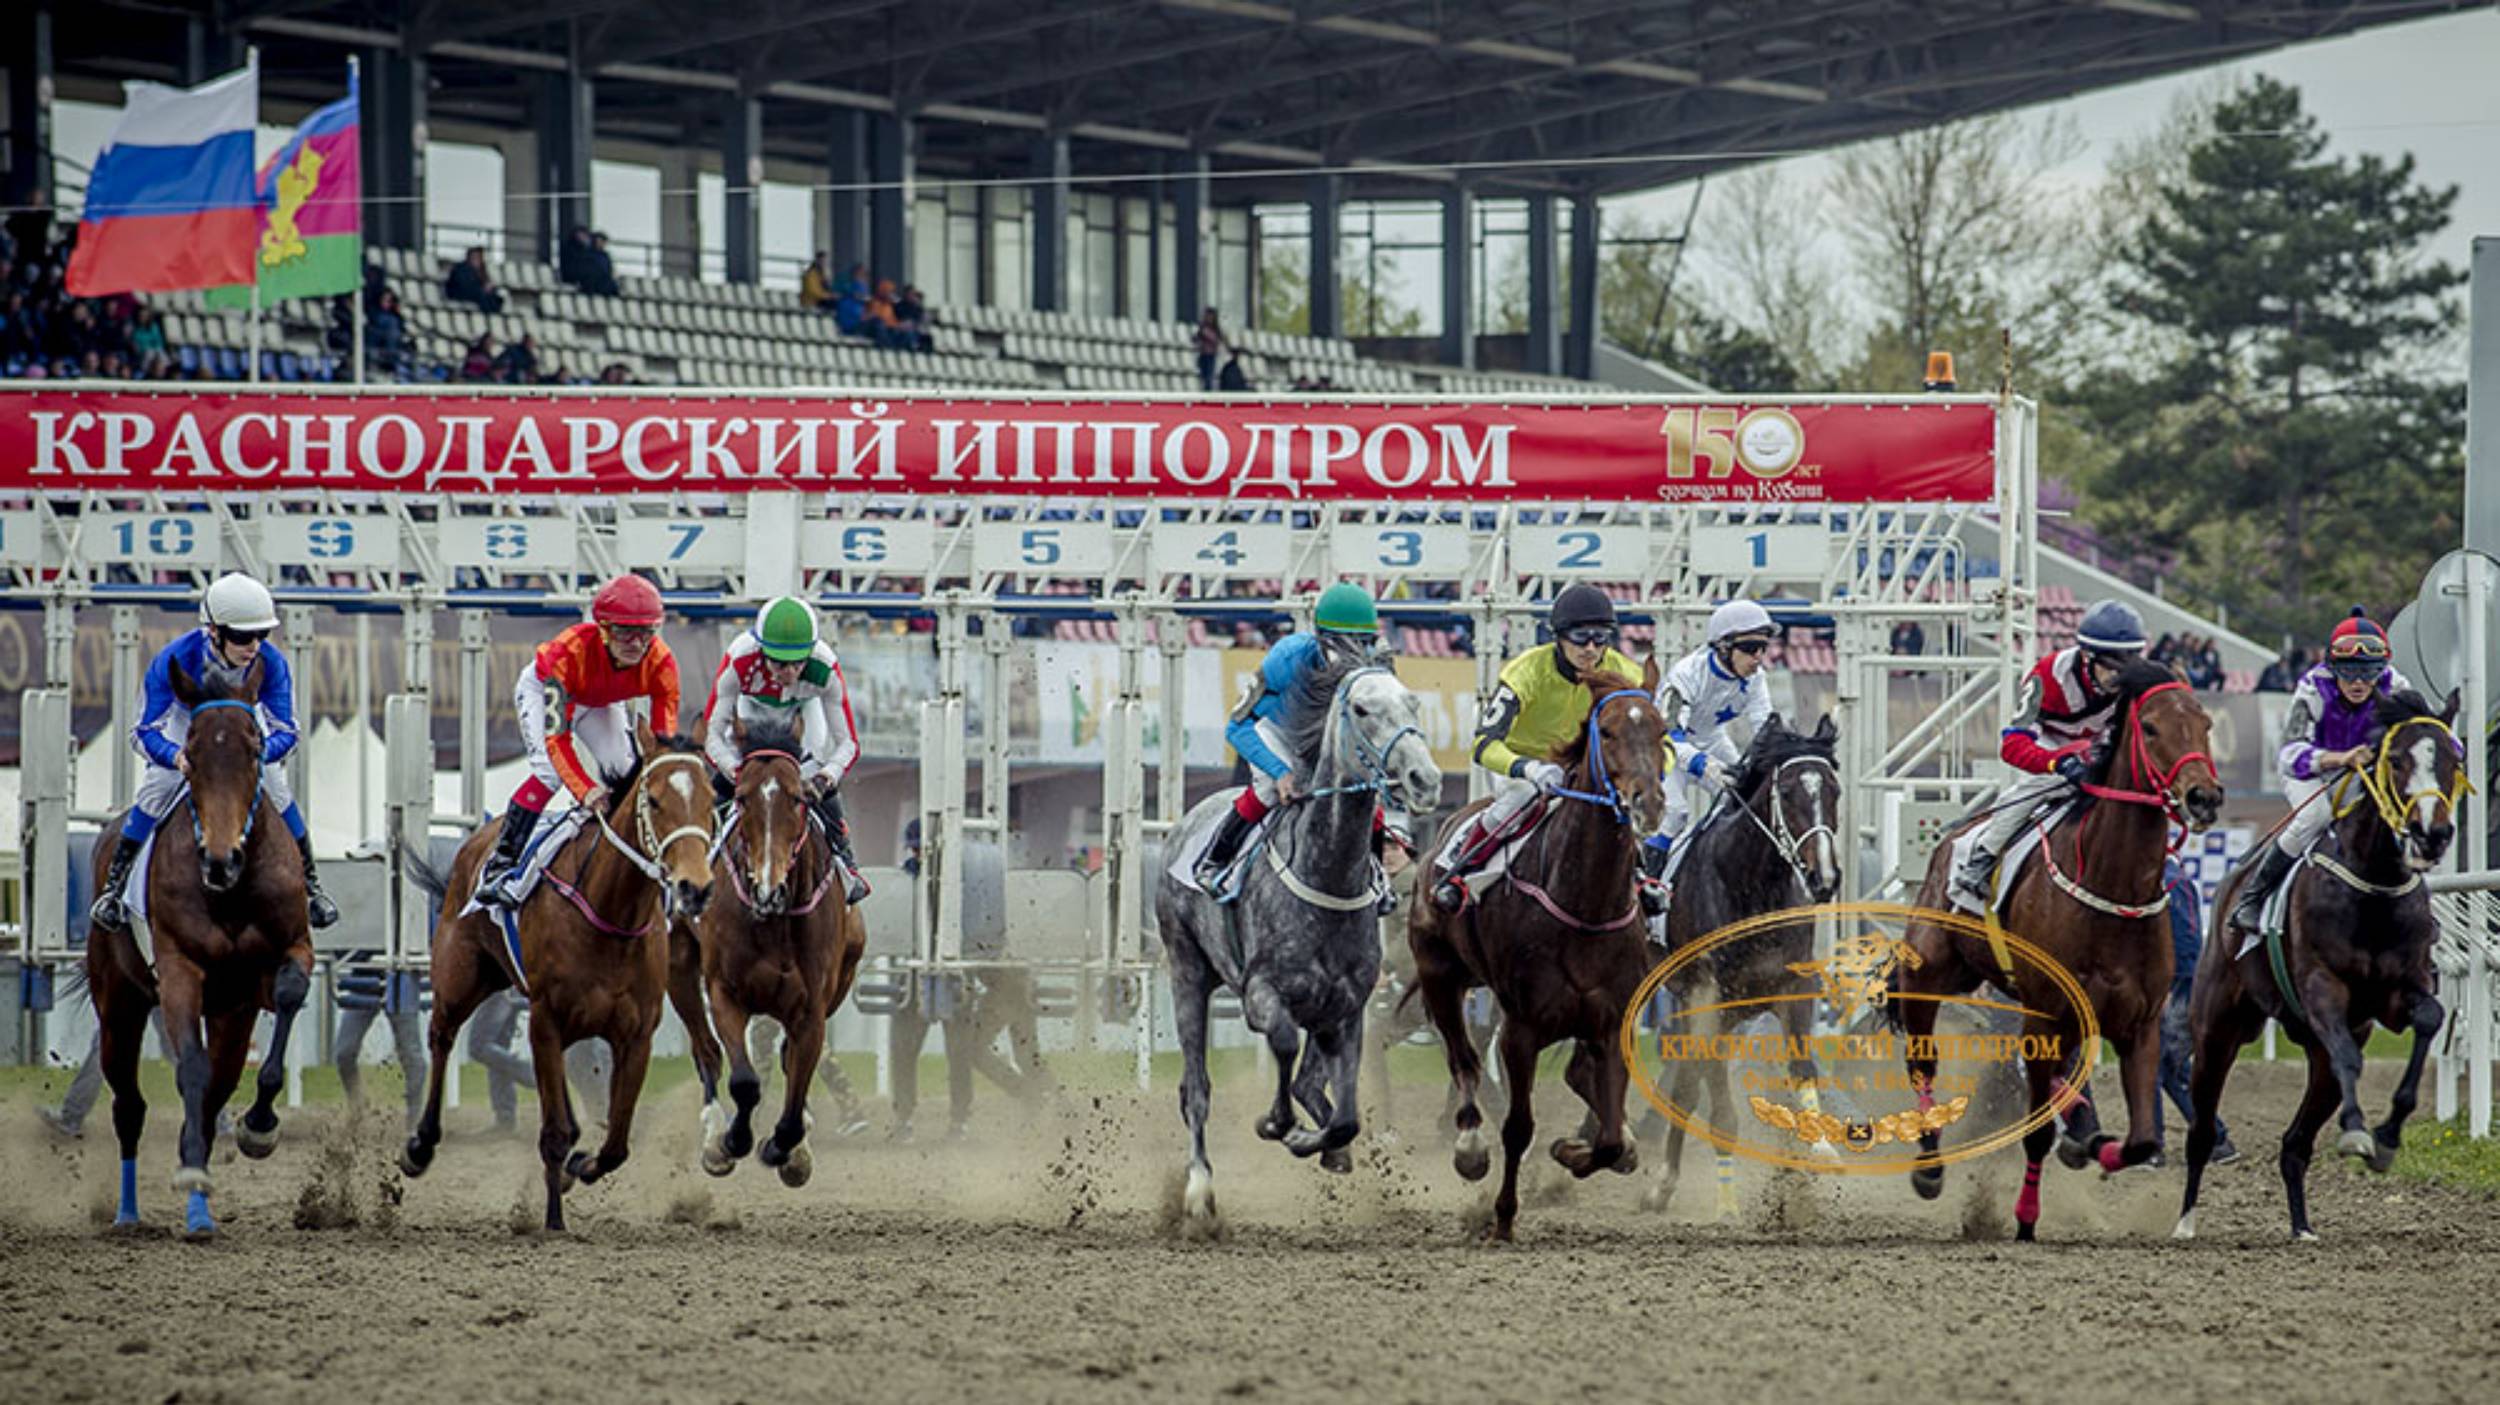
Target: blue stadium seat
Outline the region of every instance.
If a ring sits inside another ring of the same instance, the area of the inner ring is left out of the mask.
[[[242,353],[233,348],[217,348],[215,372],[217,378],[232,381],[244,379],[245,364]]]
[[[197,348],[190,345],[184,345],[176,349],[176,358],[178,366],[187,375],[196,371],[200,363],[200,356]]]
[[[302,381],[303,375],[301,359],[295,354],[290,352],[276,353],[274,378],[280,382],[293,383]]]

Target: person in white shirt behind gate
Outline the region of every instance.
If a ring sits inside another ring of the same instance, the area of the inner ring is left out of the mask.
[[[2042,807],[2080,787],[2088,773],[2090,758],[2115,723],[2116,679],[2128,664],[2143,656],[2148,645],[2142,620],[2135,610],[2121,601],[2103,600],[2089,607],[2080,624],[2075,643],[2040,659],[2022,681],[2015,716],[2001,732],[2000,759],[2026,774],[2009,783],[1993,798],[1993,808],[1965,861],[1952,876],[1950,896],[1955,905],[1975,915],[1986,912],[1998,857]]]
[[[726,786],[739,768],[741,753],[732,724],[765,721],[784,728],[795,712],[802,746],[800,773],[843,870],[848,903],[859,904],[870,894],[853,853],[838,787],[861,753],[852,710],[836,654],[820,634],[814,609],[795,597],[782,596],[763,605],[752,627],[725,650],[706,709],[704,748],[715,769],[715,788]]]
[[[1731,730],[1741,724],[1748,739],[1771,717],[1773,706],[1763,669],[1776,627],[1766,608],[1753,600],[1735,600],[1719,606],[1710,617],[1705,645],[1681,658],[1662,678],[1656,696],[1667,723],[1674,756],[1666,772],[1667,810],[1661,829],[1644,843],[1641,902],[1651,917],[1665,912],[1667,894],[1661,882],[1674,844],[1682,837],[1697,813],[1706,816],[1745,754]]]
[[[305,819],[295,801],[283,763],[298,741],[293,680],[285,655],[267,640],[279,624],[269,589],[248,575],[231,573],[215,579],[201,598],[201,627],[177,636],[155,657],[145,675],[142,713],[130,739],[146,763],[89,918],[97,925],[118,930],[129,922],[124,893],[140,848],[185,792],[187,763],[183,749],[191,714],[176,699],[172,672],[177,668],[196,681],[211,669],[235,673],[259,663],[262,672],[256,711],[264,739],[260,790],[279,812],[301,855],[311,926],[323,929],[338,921],[338,909],[319,887]]]

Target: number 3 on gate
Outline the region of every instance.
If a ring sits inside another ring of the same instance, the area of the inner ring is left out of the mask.
[[[1339,574],[1399,574],[1438,578],[1465,575],[1470,559],[1469,540],[1463,528],[1447,524],[1386,524],[1338,523],[1331,531],[1332,566]]]

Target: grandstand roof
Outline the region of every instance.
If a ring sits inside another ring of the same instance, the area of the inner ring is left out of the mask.
[[[1481,176],[1486,189],[1610,192],[1651,186],[1768,151],[1822,147],[2247,56],[2297,42],[2473,7],[2464,0],[1378,0],[752,0],[724,7],[713,0],[93,0],[55,7],[56,62],[62,75],[172,77],[184,50],[186,17],[213,17],[262,45],[265,86],[276,96],[332,93],[342,47],[411,47],[430,55],[435,117],[524,126],[530,76],[578,61],[596,75],[601,136],[666,141],[698,139],[729,93],[763,98],[768,151],[819,159],[828,105],[904,111],[923,117],[921,170],[996,175],[1022,168],[1035,132],[1058,129],[1085,143],[1081,175],[1151,169],[1159,156],[1198,149],[1233,171],[1371,165],[1349,194],[1421,193],[1435,180],[1398,167],[1528,162]],[[1300,194],[1297,182],[1231,184],[1226,197]]]

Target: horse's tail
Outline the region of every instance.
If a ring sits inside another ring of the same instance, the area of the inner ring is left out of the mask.
[[[401,872],[438,904],[445,902],[448,893],[449,879],[447,874],[433,866],[426,855],[412,846],[402,843],[395,848]]]

